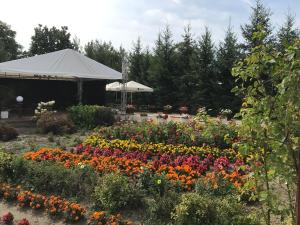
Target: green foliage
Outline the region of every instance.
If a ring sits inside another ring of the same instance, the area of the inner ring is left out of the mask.
[[[0,181],[6,181],[11,178],[12,173],[11,175],[12,167],[12,162],[13,158],[12,154],[7,153],[1,150],[0,151]]]
[[[176,225],[188,225],[209,224],[215,224],[217,215],[217,211],[214,205],[212,200],[206,196],[202,196],[195,193],[186,193],[181,196],[179,204],[175,206],[175,211],[172,216]]]
[[[17,183],[23,183],[27,187],[40,192],[54,193],[60,195],[67,197],[74,197],[80,199],[89,199],[93,192],[94,188],[96,184],[96,175],[93,169],[87,165],[75,167],[70,169],[66,168],[62,165],[54,162],[48,161],[34,162],[36,161],[28,161],[20,157],[15,157],[12,163],[12,169],[11,173],[14,175],[10,177]]]
[[[238,203],[235,199],[231,198],[222,198],[218,199],[215,199],[215,204],[217,211],[217,216],[215,224],[218,225],[218,224],[227,225],[257,225],[261,224],[259,221],[257,213],[249,211],[250,210],[246,208],[246,206],[240,203]]]
[[[34,28],[34,34],[31,38],[31,43],[29,51],[30,56],[48,53],[68,48],[73,49],[74,47],[70,39],[71,34],[68,31],[68,27],[66,26],[62,26],[61,29],[57,28],[54,25],[50,30],[47,26],[43,26],[39,23],[38,27]]]
[[[183,144],[189,146],[200,146],[204,144],[221,148],[230,147],[231,143],[237,137],[237,133],[235,130],[235,124],[233,121],[226,124],[219,120],[212,118],[206,119],[204,123],[199,121],[201,121],[201,116],[197,114],[196,120],[188,124],[185,124],[170,122],[163,124],[156,124],[147,122],[137,123],[127,123],[117,124],[113,126],[100,128],[98,132],[103,137],[107,139],[120,139],[124,140],[129,139],[137,141],[139,143],[154,143],[177,144]]]
[[[114,69],[118,71],[122,71],[122,59],[125,53],[125,50],[121,47],[118,49],[114,48],[111,42],[103,42],[96,40],[94,41],[88,42],[86,46],[85,47],[86,56]]]
[[[232,31],[232,27],[230,25],[226,32],[225,36],[224,41],[220,43],[218,50],[216,53],[216,57],[217,79],[219,83],[219,97],[217,100],[216,108],[221,109],[230,109],[234,112],[239,112],[241,99],[231,92],[235,85],[234,77],[232,75],[231,70],[234,64],[239,58],[241,55],[240,51],[240,47],[237,40],[236,34]]]
[[[159,125],[147,122],[141,123],[124,123],[115,125],[110,127],[106,127],[99,129],[99,134],[105,138],[110,139],[115,139],[113,138],[122,139],[131,139],[135,140],[140,143],[163,143],[174,144],[197,145],[201,145],[201,139],[200,134],[195,131],[190,127],[184,124],[180,124],[171,122],[164,124],[159,124]]]
[[[256,4],[252,8],[252,13],[250,17],[250,23],[243,26],[241,26],[242,33],[244,40],[245,38],[245,44],[244,42],[243,47],[246,52],[250,52],[252,48],[253,48],[260,45],[266,44],[270,44],[273,40],[272,36],[272,31],[271,18],[270,18],[272,14],[270,10],[266,7],[263,4],[262,0],[256,0]],[[264,32],[259,36],[255,35],[262,30]]]
[[[153,196],[158,196],[162,197],[163,196],[169,192],[175,191],[177,187],[178,192],[180,190],[180,186],[176,187],[176,185],[169,180],[167,178],[165,175],[160,175],[153,173],[150,169],[146,168],[143,168],[143,173],[140,173],[137,178],[138,178],[138,186],[144,190],[146,194]]]
[[[17,138],[18,137],[18,133],[16,129],[9,125],[4,123],[0,123],[0,141],[9,141]]]
[[[176,95],[173,94],[177,91],[175,83],[177,73],[176,70],[177,69],[176,58],[175,46],[173,42],[172,35],[170,28],[166,26],[163,32],[159,34],[155,44],[153,59],[152,63],[149,69],[150,71],[151,82],[153,87],[155,87],[154,95],[155,97],[155,101],[157,105],[162,106],[168,104],[174,105],[176,101]]]
[[[72,121],[67,117],[69,116],[59,114],[52,112],[46,112],[42,114],[38,117],[37,124],[37,128],[43,133],[48,134],[46,133],[59,134],[70,134],[75,132],[75,126]]]
[[[129,178],[119,174],[104,174],[99,180],[94,192],[95,205],[101,209],[104,209],[113,212],[129,207],[130,208],[135,208],[141,204],[142,195],[140,191],[134,183],[130,182]]]
[[[286,21],[285,22],[280,28],[277,34],[278,43],[277,43],[279,51],[283,52],[285,49],[294,44],[296,40],[300,38],[300,30],[296,28],[294,28],[295,21],[295,17],[293,16],[289,13],[286,17]]]
[[[173,211],[178,201],[180,196],[177,192],[170,191],[161,196],[156,196],[153,198],[146,198],[145,201],[145,212],[146,218],[145,223],[150,225],[153,224],[160,224],[164,225],[170,224],[171,220],[171,214]]]
[[[13,31],[9,25],[1,21],[0,22],[0,62],[2,62],[16,59],[18,57],[21,46],[17,43],[15,39],[16,33],[17,32]]]
[[[210,30],[206,27],[204,32],[199,39],[198,57],[199,62],[198,67],[198,75],[196,80],[197,86],[196,90],[193,90],[195,103],[193,104],[197,105],[197,109],[200,106],[206,107],[208,109],[216,109],[214,105],[217,98],[216,96],[218,87],[218,83],[216,78],[215,63],[215,52],[214,45],[212,39]]]
[[[195,99],[193,99],[193,92],[190,90],[196,90],[197,86],[197,81],[198,77],[197,70],[197,45],[195,41],[191,32],[191,27],[189,24],[184,30],[183,38],[182,42],[178,43],[178,68],[180,76],[176,80],[176,85],[179,89],[178,94],[178,102],[182,105],[186,105],[193,106]]]
[[[201,195],[194,193],[188,193],[182,195],[180,199],[179,204],[176,205],[174,213],[172,215],[175,224],[182,225],[196,225],[201,224],[220,225],[218,224],[227,225],[259,225],[260,223],[255,213],[248,212],[244,205],[231,198],[217,198],[213,196]]]
[[[290,196],[296,196],[292,191],[296,185],[296,175],[299,168],[298,153],[299,155],[300,126],[299,122],[300,118],[299,109],[300,108],[299,87],[300,78],[299,74],[300,68],[300,42],[297,41],[294,46],[289,47],[284,54],[278,53],[275,49],[270,51],[269,46],[258,46],[252,50],[251,54],[248,56],[234,68],[233,72],[241,85],[234,90],[245,96],[240,114],[242,121],[239,132],[243,139],[240,145],[240,150],[243,155],[252,155],[253,167],[258,185],[259,196],[263,206],[266,223],[271,225],[271,215],[279,215],[283,220],[290,216],[295,220],[294,208],[295,204],[294,199]],[[285,193],[288,197],[288,203],[279,198],[280,196],[274,190],[272,183],[278,181],[283,184],[286,184]],[[257,166],[257,161],[261,162],[263,166]],[[267,74],[268,79],[261,79],[266,77]]]
[[[72,121],[80,128],[85,128],[89,129],[94,128],[98,126],[105,125],[111,125],[115,122],[114,114],[110,108],[102,106],[94,105],[80,105],[76,106],[73,106],[68,109],[68,111],[70,114]]]

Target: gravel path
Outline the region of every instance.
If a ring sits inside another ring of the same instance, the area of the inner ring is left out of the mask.
[[[37,212],[31,209],[24,209],[20,208],[14,204],[13,203],[9,203],[2,201],[0,201],[0,215],[1,217],[5,214],[9,212],[13,213],[14,219],[16,225],[19,220],[26,218],[30,223],[30,225],[61,225],[66,224],[59,220],[53,220],[45,214],[42,212]]]

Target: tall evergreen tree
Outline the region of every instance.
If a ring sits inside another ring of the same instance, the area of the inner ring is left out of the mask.
[[[39,23],[38,27],[34,28],[34,35],[30,38],[32,39],[30,47],[29,52],[30,55],[43,54],[60,50],[68,48],[74,49],[74,45],[70,39],[71,35],[68,30],[68,26],[63,26],[59,29],[53,26],[50,30],[47,26],[43,26]]]
[[[252,7],[252,13],[250,17],[250,23],[243,26],[241,26],[242,32],[242,36],[244,37],[245,41],[244,46],[243,44],[244,50],[249,53],[251,49],[259,45],[269,43],[273,41],[272,32],[271,18],[270,18],[272,14],[269,8],[265,7],[261,0],[256,0],[256,3],[254,7]],[[259,33],[262,35],[257,35]]]
[[[278,48],[281,52],[289,46],[293,45],[297,38],[299,38],[300,34],[299,29],[298,29],[294,27],[295,21],[295,17],[289,13],[288,13],[286,17],[286,21],[285,22],[280,28],[278,34],[277,32]]]
[[[204,106],[208,109],[215,109],[215,101],[218,96],[215,96],[218,84],[216,79],[214,66],[215,64],[215,54],[214,45],[211,37],[211,33],[206,26],[204,34],[201,35],[198,45],[199,45],[198,54],[198,58],[199,62],[197,66],[198,66],[198,73],[196,89],[194,92],[194,96],[193,98],[194,102],[200,106]]]
[[[1,21],[0,22],[0,62],[2,62],[15,59],[19,56],[21,48],[21,46],[17,43],[15,39],[16,33],[17,32],[13,31],[9,25]]]
[[[129,60],[130,62],[130,67],[129,71],[130,71],[129,75],[129,79],[132,80],[143,83],[143,58],[141,42],[140,38],[138,38],[136,43],[134,43],[133,51],[130,54]]]
[[[240,55],[240,47],[238,43],[237,38],[235,34],[232,29],[231,25],[229,25],[224,39],[220,44],[216,55],[217,57],[217,61],[216,65],[217,71],[217,78],[220,90],[220,94],[218,104],[219,107],[225,109],[225,108],[230,109],[235,112],[239,111],[240,103],[240,99],[233,93],[231,91],[235,86],[235,81],[232,75],[231,71],[235,63],[239,59]]]
[[[172,34],[168,26],[167,26],[163,32],[158,35],[158,38],[155,44],[153,61],[151,67],[151,76],[153,81],[153,85],[155,88],[156,103],[153,104],[162,106],[168,104],[173,105],[177,103],[176,98],[173,94],[177,92],[175,83],[176,75],[176,59],[175,46],[172,39]]]
[[[196,68],[197,62],[197,49],[196,42],[193,38],[190,25],[184,28],[183,41],[179,43],[177,47],[178,51],[178,65],[179,77],[175,80],[177,81],[179,104],[188,106],[193,107],[192,91],[190,90],[195,90],[197,81],[197,66]]]

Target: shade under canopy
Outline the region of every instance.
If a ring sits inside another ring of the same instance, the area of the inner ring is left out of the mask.
[[[125,84],[125,88],[126,92],[153,92],[153,89],[147,86],[134,81],[130,81]],[[107,84],[106,87],[106,91],[122,91],[122,83],[116,82],[112,82],[114,83]]]
[[[70,49],[67,49],[58,51],[41,55],[0,63],[0,77],[10,78],[37,79],[55,79],[66,80],[89,79],[122,79],[122,75],[121,73],[102,64],[85,56],[74,50]]]

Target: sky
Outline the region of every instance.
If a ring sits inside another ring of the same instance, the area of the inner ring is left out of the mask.
[[[192,28],[192,32],[197,39],[203,32],[206,25],[212,33],[213,40],[216,44],[223,39],[226,30],[230,22],[238,36],[241,40],[240,30],[240,26],[248,22],[251,11],[251,6],[256,0],[50,0],[0,0],[1,13],[0,14],[0,20],[10,25],[17,33],[16,39],[23,46],[26,51],[30,45],[31,37],[34,33],[34,28],[39,24],[58,27],[63,26],[68,26],[70,33],[80,39],[80,43],[84,46],[87,42],[96,39],[104,41],[111,41],[116,48],[122,45],[125,49],[130,50],[134,42],[140,37],[143,45],[152,48],[157,37],[159,31],[163,30],[166,25],[169,25],[173,34],[174,41],[180,41],[185,26],[190,24]],[[264,0],[264,4],[272,10],[272,21],[275,31],[283,23],[286,15],[289,11],[296,16],[296,26],[300,28],[300,0]],[[297,16],[295,12],[299,12]]]

